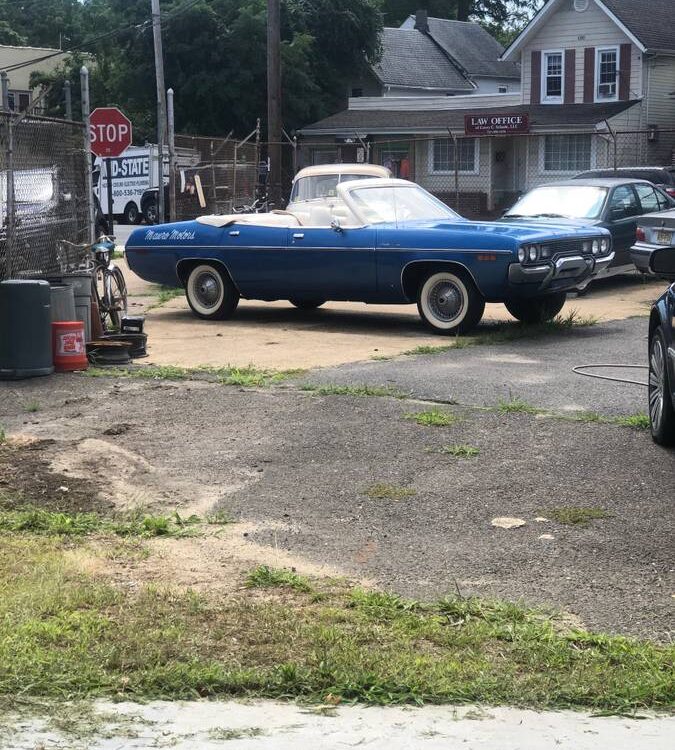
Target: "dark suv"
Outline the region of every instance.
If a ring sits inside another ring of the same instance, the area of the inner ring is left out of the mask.
[[[660,188],[671,197],[675,199],[675,166],[668,167],[620,167],[616,169],[603,169],[587,170],[576,175],[574,179],[581,178],[594,178],[599,177],[636,179],[648,181]]]

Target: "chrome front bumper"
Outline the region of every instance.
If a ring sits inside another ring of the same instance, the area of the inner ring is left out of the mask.
[[[599,257],[580,256],[580,255],[562,257],[553,262],[529,267],[516,262],[509,266],[508,276],[509,282],[515,285],[536,285],[536,291],[554,290],[558,291],[575,288],[607,269],[614,258],[614,251],[605,256]]]

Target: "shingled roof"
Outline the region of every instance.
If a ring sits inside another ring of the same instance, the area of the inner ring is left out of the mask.
[[[460,72],[431,38],[415,29],[384,28],[382,38],[383,53],[380,61],[374,68],[374,73],[383,84],[395,86],[445,90],[473,91],[474,87],[465,75]]]
[[[384,134],[397,133],[421,134],[464,129],[464,118],[466,114],[528,114],[531,128],[552,127],[558,128],[572,126],[580,130],[593,129],[597,123],[615,116],[639,102],[634,100],[597,104],[573,104],[563,108],[546,105],[519,105],[506,107],[470,109],[468,105],[461,109],[434,110],[348,109],[305,127],[300,131],[302,135],[364,134]]]
[[[601,0],[602,4],[648,49],[667,50],[675,50],[675,0],[621,0]]]

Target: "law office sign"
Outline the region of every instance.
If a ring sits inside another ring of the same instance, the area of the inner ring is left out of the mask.
[[[529,132],[529,115],[526,113],[505,113],[501,114],[473,114],[465,115],[465,135],[512,134],[520,134]]]

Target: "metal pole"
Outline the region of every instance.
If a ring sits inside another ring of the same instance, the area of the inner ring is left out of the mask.
[[[12,115],[8,114],[7,164],[7,186],[6,190],[7,228],[6,244],[7,250],[7,278],[11,279],[13,275],[13,260],[16,228],[14,182],[14,126]]]
[[[212,187],[211,194],[212,192],[212,200],[213,206],[212,211],[214,214],[218,214],[217,201],[216,181],[215,166],[214,162],[215,160],[215,153],[214,144],[213,140],[210,140],[210,167]]]
[[[85,151],[86,173],[86,188],[87,192],[86,199],[88,207],[88,238],[90,243],[95,240],[95,215],[93,199],[92,170],[91,147],[90,114],[89,81],[89,73],[87,67],[83,66],[80,71],[82,117],[85,127]]]
[[[2,109],[9,112],[9,80],[7,72],[3,70],[0,74],[1,86]]]
[[[163,170],[163,163],[165,132],[166,121],[167,123],[162,43],[159,0],[151,0],[153,35],[156,79],[157,101],[157,117],[159,180],[158,201],[158,223],[163,223],[165,216]]]
[[[267,0],[267,112],[268,118],[267,127],[268,155],[270,162],[270,169],[268,180],[270,188],[269,197],[277,205],[281,205],[281,139],[282,123],[281,100],[281,63],[280,0]]]
[[[235,141],[233,153],[233,169],[232,192],[231,209],[233,209],[236,201],[237,177],[237,165],[238,145]]]
[[[72,111],[71,80],[66,79],[64,83],[65,112],[65,116],[67,120],[71,120],[71,122],[73,118]]]
[[[168,132],[169,166],[169,195],[170,221],[176,221],[176,184],[175,161],[175,133],[174,110],[174,92],[172,88],[167,89],[167,110]]]
[[[113,187],[112,162],[112,158],[106,158],[107,191],[108,209],[108,214],[109,234],[114,234],[113,230],[114,226]]]
[[[455,197],[456,203],[455,210],[459,213],[459,176],[458,153],[458,141],[457,137],[453,133],[454,161],[454,168],[455,190]]]

